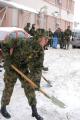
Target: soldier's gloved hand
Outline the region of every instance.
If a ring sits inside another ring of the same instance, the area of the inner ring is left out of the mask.
[[[39,91],[40,85],[40,80],[36,80],[36,82],[35,82],[38,87],[39,88],[35,88],[35,90]]]
[[[25,60],[21,60],[20,63],[21,68],[25,68],[27,66],[27,62]]]

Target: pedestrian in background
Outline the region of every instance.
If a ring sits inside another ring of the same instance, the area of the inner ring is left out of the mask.
[[[71,34],[72,36],[72,31],[70,30],[70,26],[68,26],[66,30],[64,32],[64,47],[65,49],[69,49],[70,40]]]
[[[53,34],[51,30],[51,28],[49,28],[48,33],[48,44],[51,48],[52,46],[52,38]]]
[[[59,29],[58,36],[60,48],[63,49],[64,47],[64,33],[61,29],[60,27]]]
[[[26,23],[28,24],[24,27],[24,29],[28,34],[30,34],[30,23]]]
[[[34,27],[37,25],[33,24],[32,25],[32,26],[30,30],[30,34],[31,36],[35,36],[36,32],[36,28]]]

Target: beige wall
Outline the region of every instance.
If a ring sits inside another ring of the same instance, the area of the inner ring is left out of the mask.
[[[41,14],[36,14],[31,12],[20,10],[19,9],[15,20],[17,21],[15,21],[14,20],[15,12],[12,11],[16,11],[10,8],[7,9],[6,16],[2,26],[12,26],[16,24],[15,22],[18,21],[17,22],[17,26],[20,27],[24,28],[24,27],[28,21],[29,22],[32,24],[35,23],[37,28],[41,27],[41,26],[48,30],[50,28],[51,28],[53,32],[56,28],[56,24],[58,23],[60,28],[65,29],[69,23],[72,27],[73,13],[74,9],[74,1],[72,0],[62,0],[62,4],[58,5],[60,4],[56,4],[56,0],[39,0],[39,4],[36,6],[35,2],[37,1],[35,0],[34,5],[32,1],[30,4],[30,0],[22,0],[24,1],[17,0],[13,0],[17,2],[17,3],[20,2],[18,3],[23,3],[23,5],[28,5],[26,6],[30,5],[29,6],[31,5],[31,7],[36,9],[37,10],[38,10],[38,6],[40,7],[46,4],[47,5],[54,9],[52,9],[48,8],[48,11],[51,11],[51,9],[53,13],[56,10],[59,10],[60,14],[59,16],[51,15],[47,14],[43,16]],[[70,9],[71,9],[70,13],[67,14],[67,8]],[[68,7],[72,4],[73,6],[71,6],[71,8]],[[56,6],[57,6],[58,9],[55,9]],[[43,2],[44,4],[41,3]],[[53,7],[54,5],[55,7]],[[1,14],[0,16],[1,18]],[[43,17],[43,20],[42,18]]]
[[[26,26],[27,22],[30,22],[30,17],[31,13],[30,12],[20,11],[19,12],[19,27],[25,28],[23,27]]]
[[[44,16],[45,21],[44,28],[48,30],[50,27],[53,32],[56,28],[56,23],[60,24],[59,25],[60,28],[61,26],[61,29],[65,30],[63,29],[67,28],[67,25],[71,25],[72,27],[72,23],[70,24],[71,23],[62,19],[54,18],[56,17],[45,15],[47,16]],[[31,21],[31,14],[34,14],[30,12],[22,11],[20,10],[18,13],[18,27],[20,27],[24,28],[24,27],[28,21],[29,22],[32,24],[30,21]],[[13,26],[12,23],[12,17],[13,13],[12,15],[13,11],[10,7],[8,10],[7,8],[6,16],[2,25],[3,26]],[[35,16],[35,23],[37,28],[40,28],[40,17],[37,13]]]
[[[54,5],[55,4],[55,0],[42,0],[44,1],[50,3],[48,4],[53,4]]]
[[[3,20],[2,25],[3,26],[12,26],[12,9],[11,8],[7,8],[6,10],[6,14]],[[2,20],[3,16],[5,11],[4,10],[1,14],[0,12],[0,20]]]

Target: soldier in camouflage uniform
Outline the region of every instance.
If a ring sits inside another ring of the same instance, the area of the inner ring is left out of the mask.
[[[67,49],[69,48],[70,40],[71,34],[72,36],[72,31],[70,30],[70,26],[68,26],[66,30],[64,32],[64,48]]]
[[[30,33],[31,36],[35,36],[36,32],[35,27],[37,25],[33,24],[32,25],[32,26],[29,33]]]
[[[58,35],[60,47],[62,49],[64,46],[64,34],[62,30],[60,29],[62,28],[58,28],[59,30],[58,31]]]
[[[53,34],[50,28],[49,27],[48,36],[49,37],[48,40],[49,38],[48,45],[50,45],[51,48],[52,46],[52,38]]]
[[[27,23],[27,24],[24,28],[25,31],[30,34],[30,23]]]
[[[26,75],[32,80],[40,87],[40,81],[42,73],[43,64],[44,56],[44,52],[43,48],[45,44],[45,37],[42,36],[42,37],[37,40],[38,41],[32,40],[28,41],[24,40],[13,40],[3,41],[2,46],[3,51],[4,55],[4,70],[5,68],[4,78],[5,88],[4,88],[2,97],[1,102],[1,113],[4,117],[9,118],[11,117],[7,110],[6,111],[6,107],[9,103],[11,98],[15,83],[16,83],[18,77],[21,82],[22,86],[23,84],[24,91],[32,110],[32,116],[36,118],[38,120],[43,120],[43,118],[37,113],[36,102],[35,93],[35,89],[33,89],[27,81],[26,81],[21,77],[11,68],[11,64],[13,64]]]

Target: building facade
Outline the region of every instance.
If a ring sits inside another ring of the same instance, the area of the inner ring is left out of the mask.
[[[39,28],[43,28],[48,30],[50,27],[53,32],[57,27],[59,27],[64,30],[65,29],[66,29],[69,24],[72,28],[73,24],[74,8],[74,4],[75,4],[74,0],[21,0],[23,1],[19,0],[0,0],[0,26],[15,26],[24,28],[24,26],[28,23],[26,22],[30,22],[31,24],[35,23],[38,29]]]

